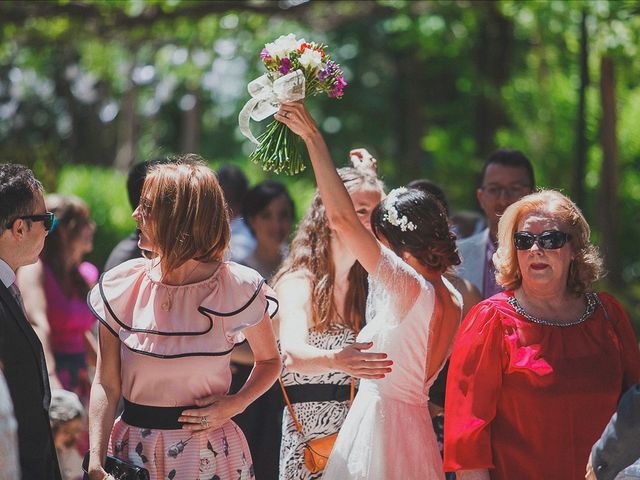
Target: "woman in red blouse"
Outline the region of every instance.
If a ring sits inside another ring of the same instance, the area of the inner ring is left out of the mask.
[[[640,354],[629,319],[620,304],[611,295],[591,292],[592,284],[601,274],[601,261],[595,247],[589,243],[590,229],[583,215],[573,202],[559,192],[548,190],[529,195],[509,207],[500,220],[498,236],[499,246],[493,260],[497,270],[496,279],[506,290],[475,306],[466,317],[454,345],[446,394],[445,449],[445,471],[457,471],[459,480],[541,480],[575,480],[584,478],[584,466],[591,448],[611,416],[622,393],[640,379]]]

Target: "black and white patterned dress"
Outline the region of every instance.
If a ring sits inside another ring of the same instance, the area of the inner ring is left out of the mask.
[[[308,471],[304,464],[303,454],[304,442],[315,438],[322,437],[336,433],[341,428],[348,411],[348,401],[327,401],[325,402],[315,402],[293,403],[292,407],[302,426],[303,436],[296,428],[288,409],[284,408],[283,419],[282,440],[280,454],[280,480],[314,480],[322,477],[322,472],[314,474]],[[328,331],[323,332],[313,329],[309,330],[307,343],[320,349],[339,349],[355,342],[355,333],[351,328],[341,325],[335,325]],[[319,375],[307,375],[290,372],[284,367],[282,377],[285,386],[312,384],[323,384],[350,385],[351,377],[341,372],[332,372]]]

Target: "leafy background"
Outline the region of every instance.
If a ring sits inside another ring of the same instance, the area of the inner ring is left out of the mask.
[[[263,44],[289,32],[328,45],[334,58],[342,64],[350,84],[340,102],[317,97],[308,101],[338,163],[345,163],[348,149],[362,145],[376,154],[389,187],[426,176],[443,186],[455,210],[477,209],[474,192],[484,157],[499,145],[523,150],[534,162],[539,186],[562,189],[579,203],[593,228],[593,238],[605,253],[610,275],[601,287],[614,291],[625,302],[634,320],[640,323],[640,256],[638,252],[640,197],[640,4],[635,1],[403,1],[221,1],[150,0],[94,1],[54,0],[46,2],[7,1],[0,3],[0,154],[3,161],[31,165],[50,191],[78,194],[89,202],[99,228],[92,260],[101,266],[113,245],[133,228],[124,186],[127,167],[137,161],[179,152],[197,151],[215,167],[224,163],[237,163],[254,182],[270,176],[246,160],[253,148],[237,129],[237,114],[248,97],[245,84],[263,72],[258,57]],[[308,205],[314,186],[310,171],[285,180],[296,200],[298,217]]]

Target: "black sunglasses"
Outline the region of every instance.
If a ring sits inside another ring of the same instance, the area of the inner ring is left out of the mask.
[[[36,222],[42,221],[44,227],[46,231],[50,231],[54,226],[56,222],[56,218],[54,212],[47,212],[43,214],[28,215],[26,216],[21,216],[6,224],[6,228],[12,228],[13,224],[17,219],[30,220]]]
[[[514,245],[517,250],[529,250],[535,242],[541,249],[560,249],[570,239],[570,235],[564,232],[553,230],[548,230],[537,235],[527,232],[518,232],[514,233]]]

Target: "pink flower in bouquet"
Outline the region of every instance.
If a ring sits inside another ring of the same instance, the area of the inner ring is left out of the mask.
[[[336,79],[336,82],[332,89],[332,90],[329,91],[328,96],[331,98],[339,98],[343,96],[344,92],[344,87],[348,85],[348,83],[344,80],[345,79],[341,76]]]

